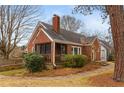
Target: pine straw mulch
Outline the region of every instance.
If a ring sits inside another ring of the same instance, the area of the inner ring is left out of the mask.
[[[33,73],[29,73],[25,68],[13,70],[6,71],[0,72],[0,75],[11,76],[27,77],[46,77],[44,76],[49,77],[64,76],[73,74],[87,72],[88,71],[92,71],[102,67],[104,65],[99,62],[91,62],[89,63],[83,67],[79,68],[60,68],[54,69],[44,70],[40,72]]]
[[[106,73],[101,75],[97,75],[89,78],[89,81],[91,86],[102,87],[124,87],[124,82],[120,82],[114,81],[112,77],[113,77],[113,73],[111,71],[110,73]]]
[[[26,77],[24,76],[29,77],[46,77],[44,76],[51,77],[60,76],[64,76],[72,74],[80,73],[90,71],[95,70],[101,67],[102,65],[100,63],[92,62],[90,63],[89,63],[83,67],[79,68],[60,68],[54,69],[44,70],[40,72],[33,73],[29,73],[26,69],[23,68],[23,69],[12,70],[8,71],[0,72],[1,75],[12,76],[19,76]]]
[[[55,69],[45,70],[41,72],[33,73],[25,73],[24,76],[35,76],[33,77],[37,76],[35,77],[49,76],[47,77],[51,76],[50,77],[60,76],[64,76],[68,75],[73,74],[84,72],[90,71],[100,68],[102,65],[99,63],[94,62],[93,64],[92,62],[88,64],[81,68],[61,68]]]

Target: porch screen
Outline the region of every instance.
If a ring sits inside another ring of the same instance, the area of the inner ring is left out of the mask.
[[[47,43],[49,44],[37,44],[36,47],[36,52],[40,53],[41,54],[47,54],[51,53],[51,44]]]
[[[57,42],[55,46],[56,48],[56,54],[66,54],[66,50],[67,46],[63,44],[59,44]]]

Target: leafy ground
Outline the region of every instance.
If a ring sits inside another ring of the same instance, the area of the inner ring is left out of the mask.
[[[113,63],[108,64],[110,65],[105,66],[101,66],[100,68],[88,71],[86,71],[74,74],[70,74],[65,76],[47,77],[49,76],[45,77],[31,77],[33,76],[27,77],[22,77],[22,72],[26,70],[22,69],[20,70],[8,71],[0,72],[1,76],[0,74],[0,86],[5,86],[14,87],[12,86],[19,87],[41,87],[41,86],[43,87],[48,86],[46,87],[51,87],[55,86],[54,87],[58,86],[69,87],[76,87],[80,86],[78,87],[94,86],[103,86],[101,84],[105,84],[103,85],[105,86],[109,86],[109,84],[105,82],[108,79],[105,79],[105,81],[103,76],[103,75],[107,73],[109,73],[113,71],[114,65]],[[97,82],[97,77],[98,77],[102,77],[103,81],[104,80],[100,85],[100,82],[101,78],[100,78],[99,79],[98,83]],[[94,78],[96,79],[94,83]],[[108,77],[108,76],[109,75],[105,76]],[[109,78],[108,81],[109,80],[110,80]],[[99,84],[97,85],[95,84],[97,84]],[[9,75],[11,76],[8,76]],[[14,75],[16,76],[13,76]]]
[[[87,78],[78,78],[68,79],[64,79],[58,80],[60,79],[56,80],[58,79],[53,80],[49,79],[51,80],[47,79],[48,80],[37,79],[29,78],[31,79],[23,78],[4,78],[0,79],[0,86],[3,87],[84,87],[89,86],[88,83]]]
[[[111,72],[107,73],[105,73],[101,75],[97,75],[92,77],[90,77],[88,81],[89,81],[91,86],[104,87],[122,87],[123,86],[124,88],[124,82],[117,82],[112,79],[113,73]]]
[[[45,76],[50,77],[48,76],[52,77],[59,76],[63,76],[73,74],[84,72],[88,71],[92,71],[101,67],[101,64],[99,63],[90,63],[81,68],[63,68],[57,69],[45,70],[41,72],[33,73],[28,73],[25,69],[21,69],[6,71],[0,72],[0,75],[11,76],[22,76],[22,77],[26,76],[27,78],[27,76],[30,77],[44,77]]]

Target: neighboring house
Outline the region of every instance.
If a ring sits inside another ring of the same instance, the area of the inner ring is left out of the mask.
[[[100,57],[101,61],[107,61],[109,54],[111,54],[113,50],[113,48],[106,42],[102,40],[100,40],[101,52]]]
[[[83,54],[87,55],[90,60],[92,61],[96,61],[100,60],[100,48],[99,39],[98,41],[97,37],[89,37],[87,38],[83,35],[76,33],[75,33],[71,31],[66,31],[65,29],[61,29],[60,26],[60,17],[56,15],[54,15],[53,19],[53,23],[52,25],[42,22],[38,22],[38,23],[28,43],[27,48],[27,52],[35,52],[39,53],[43,55],[47,61],[48,62],[52,63],[55,67],[57,63],[60,62],[62,55],[67,54],[74,54],[72,55],[79,54]]]

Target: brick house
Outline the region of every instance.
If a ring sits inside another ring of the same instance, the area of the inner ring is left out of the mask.
[[[83,35],[76,33],[75,33],[71,31],[66,31],[65,29],[61,29],[60,26],[60,17],[56,15],[54,15],[53,18],[52,25],[42,22],[38,22],[38,23],[28,43],[27,48],[27,52],[36,52],[42,54],[47,60],[47,62],[53,64],[51,65],[56,66],[56,64],[60,62],[62,55],[67,54],[83,54],[87,55],[90,60],[92,61],[96,61],[100,60],[100,50],[99,39],[98,41],[97,37],[86,37]]]

